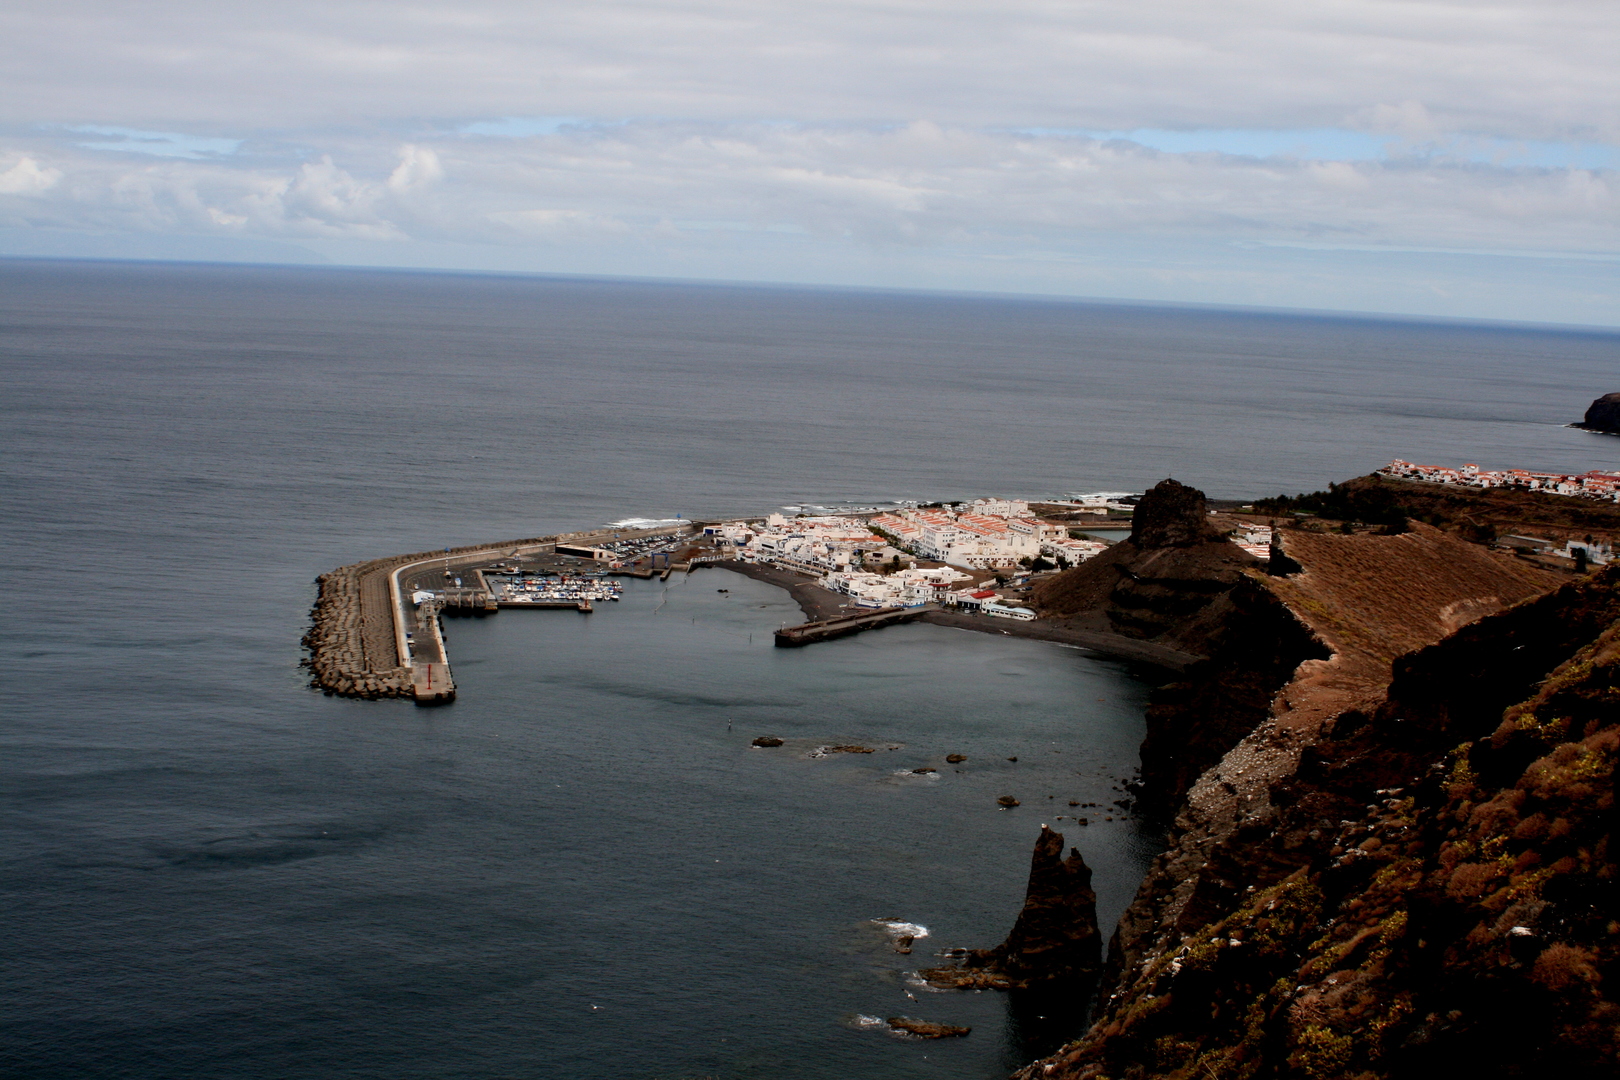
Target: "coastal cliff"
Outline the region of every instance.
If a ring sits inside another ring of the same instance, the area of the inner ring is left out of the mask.
[[[1620,392],[1604,395],[1593,402],[1584,415],[1583,421],[1575,426],[1588,430],[1612,434],[1620,434]]]
[[[1327,648],[1266,585],[1259,561],[1225,539],[1210,523],[1204,493],[1168,479],[1144,495],[1134,516],[1132,535],[1103,554],[1045,582],[1032,598],[1044,620],[1060,625],[1097,629],[1166,646],[1198,658],[1177,680],[1156,689],[1150,698],[1137,810],[1149,818],[1168,818],[1200,775],[1265,719],[1274,696],[1304,660],[1329,656]]]
[[[1086,1037],[1018,1074],[1025,1078],[1244,1077],[1611,1076],[1620,1064],[1620,1008],[1613,999],[1620,954],[1620,870],[1611,841],[1616,823],[1616,755],[1620,738],[1620,568],[1610,568],[1471,623],[1395,660],[1391,683],[1377,702],[1335,713],[1287,768],[1242,795],[1252,805],[1225,833],[1187,820],[1201,868],[1229,885],[1133,927],[1134,949],[1116,947],[1096,1023]],[[1229,754],[1216,781],[1241,780],[1246,762]],[[1167,879],[1151,875],[1137,903],[1167,889]],[[1170,860],[1185,862],[1186,844]]]
[[[1269,565],[1247,564],[1236,583],[1218,558],[1205,557],[1207,603],[1182,607],[1182,621],[1134,628],[1208,657],[1154,697],[1143,751],[1145,788],[1175,812],[1165,845],[1112,939],[1093,1026],[1084,1037],[1017,1074],[1024,1080],[1225,1077],[1612,1076],[1619,1067],[1620,867],[1612,853],[1620,716],[1620,566],[1578,579],[1413,520],[1387,528],[1284,528]],[[1129,628],[1136,573],[1167,553],[1134,539],[1108,552],[1113,580],[1095,568],[1047,586],[1049,610]],[[1256,639],[1250,660],[1231,653],[1233,627],[1284,626],[1319,650],[1280,675],[1275,644]],[[1187,567],[1199,541],[1168,555]],[[1246,702],[1243,710],[1213,707],[1224,695]],[[1265,708],[1252,703],[1275,685]]]

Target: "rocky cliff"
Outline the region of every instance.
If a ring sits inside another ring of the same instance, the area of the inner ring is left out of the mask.
[[[1620,393],[1609,393],[1595,400],[1586,412],[1582,423],[1577,426],[1590,430],[1620,435]]]
[[[1071,619],[1109,619],[1119,629],[1171,639],[1209,658],[1153,697],[1142,768],[1175,813],[1166,844],[1111,941],[1096,1024],[1083,1039],[1021,1074],[1027,1078],[1413,1076],[1451,1072],[1454,1061],[1487,1076],[1531,1076],[1538,1060],[1556,1061],[1564,1075],[1610,1075],[1620,1030],[1608,992],[1620,931],[1608,837],[1616,820],[1613,755],[1620,738],[1619,648],[1620,568],[1578,582],[1417,521],[1405,531],[1283,531],[1271,565],[1227,563],[1208,539],[1158,549],[1134,539],[1049,587],[1048,604]],[[1130,618],[1141,576],[1168,561],[1176,562],[1179,596],[1204,595],[1156,628]],[[1190,581],[1200,568],[1209,578],[1202,591]]]
[[[1169,817],[1196,778],[1267,717],[1273,697],[1305,659],[1327,657],[1327,648],[1265,585],[1259,562],[1226,539],[1210,524],[1203,493],[1168,478],[1145,495],[1134,513],[1132,536],[1099,556],[1044,583],[1032,599],[1045,620],[1155,642],[1200,658],[1175,681],[1154,691],[1148,713],[1148,735],[1142,751],[1142,781],[1138,791],[1138,809],[1148,817]]]
[[[1389,684],[1375,701],[1331,712],[1291,757],[1265,758],[1289,739],[1275,720],[1252,735],[1196,786],[1176,845],[1147,883],[1113,953],[1097,1023],[1082,1040],[1019,1074],[1025,1078],[1240,1077],[1614,1076],[1620,1067],[1620,852],[1613,847],[1620,715],[1620,566],[1483,616],[1395,659]],[[1229,786],[1228,822],[1194,819],[1194,808]],[[1296,679],[1288,694],[1311,695]]]

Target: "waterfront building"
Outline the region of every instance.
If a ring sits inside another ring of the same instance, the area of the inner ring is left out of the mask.
[[[1543,473],[1520,469],[1483,470],[1475,463],[1464,464],[1459,470],[1443,466],[1421,465],[1398,459],[1378,470],[1378,474],[1400,479],[1483,488],[1508,487],[1606,501],[1620,502],[1620,472],[1592,471],[1580,474]]]
[[[1022,621],[1033,621],[1036,617],[1035,612],[1026,608],[1012,606],[990,601],[984,601],[981,606],[982,613],[994,617],[1007,618]]]

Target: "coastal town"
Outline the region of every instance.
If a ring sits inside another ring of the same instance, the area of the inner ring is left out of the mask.
[[[1483,470],[1476,464],[1464,464],[1459,469],[1445,466],[1421,465],[1398,459],[1376,471],[1380,475],[1398,479],[1480,488],[1510,488],[1620,503],[1620,472],[1596,470],[1578,474],[1545,473],[1519,469]]]
[[[816,578],[824,588],[849,598],[848,607],[867,609],[910,608],[932,605],[1016,620],[1034,620],[1035,612],[1009,600],[1005,593],[1022,588],[1034,573],[1077,565],[1107,549],[1107,542],[1087,535],[1070,521],[1088,515],[1106,525],[1108,512],[1128,513],[1131,505],[1115,497],[1084,502],[1040,505],[1044,516],[1024,500],[993,498],[856,515],[788,516],[776,512],[761,520],[727,522],[706,526],[703,533],[717,546],[717,557],[778,567]]]
[[[324,605],[311,635],[312,667],[317,683],[332,692],[366,696],[411,696],[425,705],[453,699],[455,691],[442,641],[441,616],[485,616],[503,609],[571,608],[585,614],[624,595],[618,578],[661,579],[714,564],[791,590],[807,622],[775,631],[777,646],[794,647],[916,619],[952,626],[1050,638],[1135,656],[1153,652],[1152,644],[1120,636],[1109,627],[1058,626],[1048,581],[1101,555],[1134,530],[1142,493],[1101,492],[1041,500],[998,497],[858,506],[792,505],[759,517],[728,519],[627,519],[588,531],[403,556],[342,568],[323,584]],[[1287,575],[1293,549],[1322,534],[1398,536],[1417,526],[1449,533],[1544,571],[1579,574],[1615,561],[1620,473],[1596,470],[1575,474],[1420,465],[1398,459],[1374,473],[1314,494],[1211,505],[1198,495],[1199,528],[1186,527],[1175,546],[1222,538],[1232,546],[1219,558],[1236,567],[1234,547],[1256,566]],[[1150,662],[1182,662],[1159,652]]]

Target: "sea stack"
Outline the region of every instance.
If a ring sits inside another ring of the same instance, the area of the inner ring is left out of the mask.
[[[1043,824],[1033,852],[1025,904],[1007,940],[992,949],[971,951],[958,967],[933,969],[920,973],[937,987],[1015,989],[1046,983],[1078,982],[1095,977],[1102,965],[1102,944],[1096,916],[1096,895],[1091,886],[1091,871],[1076,848],[1064,858],[1064,836]]]
[[[1620,392],[1607,394],[1593,401],[1585,414],[1583,422],[1574,426],[1587,430],[1620,435]]]

